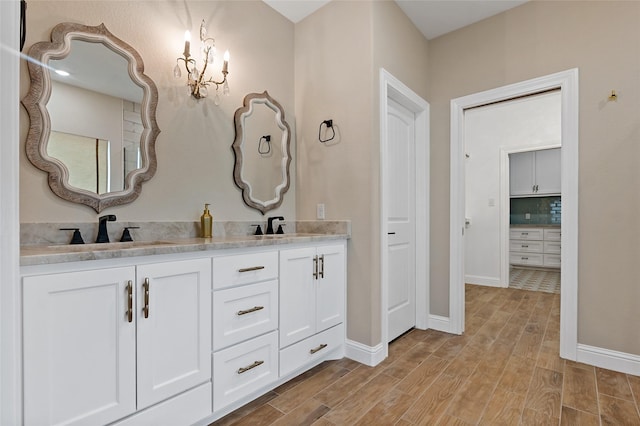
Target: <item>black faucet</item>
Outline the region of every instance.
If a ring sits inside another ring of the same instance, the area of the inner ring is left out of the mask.
[[[109,243],[109,238],[107,230],[107,221],[116,221],[116,215],[105,215],[100,217],[99,218],[99,222],[98,235],[95,243]]]
[[[268,235],[274,234],[273,223],[274,220],[279,220],[284,221],[284,217],[280,216],[275,216],[273,217],[269,217],[268,219],[268,223],[266,233]]]

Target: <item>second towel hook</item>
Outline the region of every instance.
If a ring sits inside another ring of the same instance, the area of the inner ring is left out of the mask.
[[[333,121],[332,119],[328,119],[321,122],[319,129],[319,131],[318,138],[321,143],[324,143],[330,141],[334,139],[336,134],[333,125]],[[323,139],[322,136],[322,132],[323,124],[326,128],[325,133],[330,129],[331,129],[332,133],[331,137],[327,139]]]

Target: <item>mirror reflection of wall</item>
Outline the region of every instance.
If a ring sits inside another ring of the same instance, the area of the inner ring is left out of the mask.
[[[52,81],[52,90],[50,99],[47,105],[51,119],[51,132],[58,132],[58,139],[65,134],[80,136],[93,140],[98,139],[108,141],[110,146],[108,162],[110,166],[109,180],[103,186],[104,192],[96,192],[95,187],[79,186],[70,180],[69,185],[97,193],[103,193],[123,190],[126,174],[140,166],[140,140],[143,129],[140,113],[140,104],[56,81]],[[84,173],[85,168],[77,162],[67,163],[64,159],[59,158],[66,166],[69,171],[69,176],[76,176]],[[51,142],[51,137],[47,146],[48,155],[58,158],[52,153]],[[126,151],[130,154],[125,158]],[[76,167],[81,170],[76,171]]]
[[[110,192],[110,175],[111,171],[110,156],[110,142],[103,139],[86,137],[57,131],[51,131],[47,147],[48,154],[65,164],[69,170],[68,183],[73,187],[100,194]]]
[[[242,149],[244,162],[242,172],[242,178],[250,184],[250,195],[253,199],[269,201],[277,197],[276,189],[287,178],[283,173],[283,159],[287,155],[282,151],[286,143],[286,136],[283,130],[278,125],[275,111],[263,101],[253,99],[250,113],[243,115],[244,127],[244,135]],[[267,150],[267,144],[263,136],[270,135],[269,150]]]

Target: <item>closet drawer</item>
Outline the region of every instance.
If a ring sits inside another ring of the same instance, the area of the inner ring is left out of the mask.
[[[510,228],[510,239],[517,240],[543,240],[543,228]]]
[[[561,229],[559,228],[545,228],[544,231],[544,240],[547,241],[561,241]]]
[[[278,280],[271,280],[265,282],[221,290],[213,292],[213,351],[218,350],[276,329],[278,325]]]
[[[543,241],[513,240],[510,240],[509,248],[510,252],[538,253],[543,253]]]
[[[544,253],[547,254],[560,254],[561,252],[561,244],[558,240],[558,242],[554,241],[545,241],[544,244]]]
[[[240,285],[265,281],[278,278],[278,251],[263,252],[215,257],[213,259],[213,289],[215,290]]]
[[[274,331],[268,334],[217,352],[213,354],[213,379],[214,389],[213,402],[214,412],[248,395],[258,392],[262,388],[278,378],[278,333]]]
[[[544,254],[544,266],[551,267],[561,267],[561,255],[557,254]]]
[[[339,347],[344,340],[344,326],[342,323],[290,346],[280,351],[280,377],[284,376],[307,364],[312,363],[315,359],[319,359]]]
[[[515,253],[511,252],[509,257],[509,261],[511,264],[524,265],[539,266],[543,266],[543,254],[535,253]]]

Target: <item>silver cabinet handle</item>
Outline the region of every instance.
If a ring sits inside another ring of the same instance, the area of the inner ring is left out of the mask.
[[[312,276],[313,274],[314,279],[318,280],[318,256],[315,256],[313,260],[314,264],[314,270]]]
[[[126,287],[127,293],[127,310],[126,312],[127,316],[127,320],[130,324],[133,320],[133,284],[131,280],[129,280]]]
[[[263,266],[253,266],[255,267],[242,268],[237,271],[240,273],[242,273],[247,272],[260,270],[266,268]]]
[[[265,362],[261,360],[260,361],[256,361],[250,365],[245,367],[242,367],[237,370],[237,374],[242,374],[246,372],[263,364]]]
[[[145,278],[143,285],[144,297],[144,305],[143,310],[144,318],[148,318],[149,316],[149,291],[150,285],[149,278]]]
[[[523,248],[527,248],[530,246],[526,245],[524,245],[524,244],[520,246]]]
[[[320,267],[319,274],[320,278],[324,278],[324,255],[322,255],[319,257],[320,263]]]
[[[310,350],[310,354],[314,354],[327,347],[329,345],[322,343],[324,344],[321,344],[317,347]]]
[[[254,307],[249,309],[237,311],[239,312],[235,313],[239,316],[245,315],[250,313],[258,311],[264,309],[264,307],[262,306],[256,306]]]

